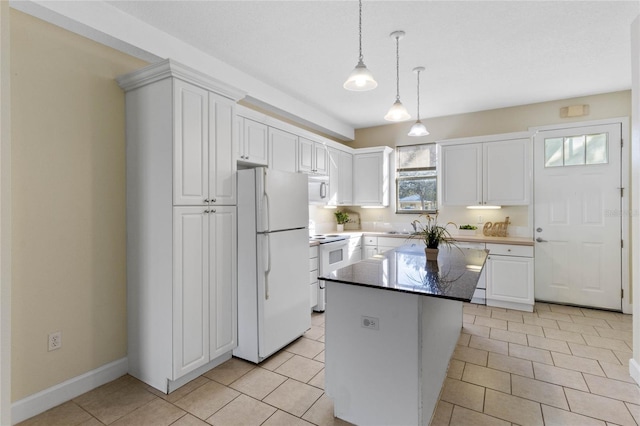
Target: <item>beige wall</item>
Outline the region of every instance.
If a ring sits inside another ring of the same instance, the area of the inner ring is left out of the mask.
[[[424,119],[423,122],[431,133],[427,136],[418,138],[406,136],[413,122],[401,123],[356,130],[354,143],[349,145],[355,148],[384,145],[391,146],[433,142],[446,139],[525,131],[530,127],[594,120],[617,117],[629,117],[631,113],[631,90],[556,101],[449,116]],[[590,105],[590,112],[587,116],[568,119],[560,117],[560,108],[567,106],[585,104]]]
[[[114,80],[116,76],[143,67],[144,62],[19,12],[11,10],[12,167],[12,263],[13,269],[12,334],[12,401],[17,400],[126,356],[125,167],[124,94]],[[47,335],[55,331],[62,331],[62,349],[47,352]]]

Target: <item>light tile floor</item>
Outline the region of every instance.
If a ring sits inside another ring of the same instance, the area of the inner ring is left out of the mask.
[[[464,324],[431,425],[608,425],[640,425],[640,389],[628,375],[628,361],[632,354],[632,324],[630,315],[539,303],[531,313],[467,304],[464,308]],[[333,403],[324,393],[324,315],[313,314],[311,328],[304,336],[258,366],[238,359],[233,359],[210,371],[169,395],[164,395],[127,375],[26,421],[21,425],[165,425],[184,426],[207,425],[344,425],[348,424],[333,417]]]

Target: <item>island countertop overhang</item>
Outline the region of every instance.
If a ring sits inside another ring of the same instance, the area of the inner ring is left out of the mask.
[[[340,269],[320,278],[326,281],[345,284],[447,299],[465,302],[470,302],[487,259],[488,251],[455,247],[441,248],[438,257],[438,261],[426,261],[424,246],[406,245],[385,252]]]

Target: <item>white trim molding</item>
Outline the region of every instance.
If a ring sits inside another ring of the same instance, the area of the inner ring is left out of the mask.
[[[12,424],[18,423],[41,413],[120,377],[126,374],[128,370],[128,363],[127,358],[122,358],[117,360],[32,395],[29,396],[12,404]]]

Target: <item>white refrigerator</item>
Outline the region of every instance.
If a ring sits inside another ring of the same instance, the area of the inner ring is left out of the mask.
[[[310,328],[309,259],[308,208],[308,179],[306,175],[261,168],[238,171],[238,344],[232,355],[255,363],[259,363],[300,336]]]

